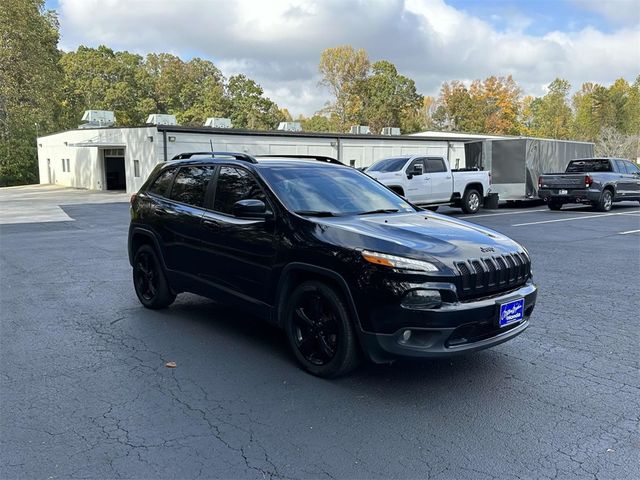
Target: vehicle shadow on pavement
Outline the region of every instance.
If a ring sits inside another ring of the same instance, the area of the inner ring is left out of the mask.
[[[256,357],[255,370],[263,370],[265,377],[278,375],[273,381],[281,381],[282,376],[293,377],[297,380],[306,379],[320,387],[328,381],[302,372],[290,350],[283,331],[261,319],[249,314],[241,314],[231,307],[194,296],[185,302],[178,302],[171,307],[172,316],[177,317],[171,322],[179,322],[190,332],[195,325],[199,334],[235,346],[233,354],[244,361],[249,357]],[[348,375],[329,381],[342,389],[358,390],[362,393],[388,391],[401,388],[405,395],[407,388],[436,386],[440,389],[459,388],[466,383],[482,381],[482,377],[493,378],[497,375],[509,376],[513,366],[502,354],[489,350],[443,359],[401,359],[389,364],[375,364],[364,361],[357,370]],[[265,358],[277,365],[264,365]]]

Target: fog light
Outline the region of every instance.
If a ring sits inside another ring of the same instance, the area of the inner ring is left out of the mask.
[[[412,335],[412,334],[411,330],[404,330],[402,334],[402,339],[404,342],[408,342],[410,339]]]
[[[439,308],[442,303],[442,299],[439,290],[417,289],[416,290],[412,290],[406,293],[403,298],[401,303],[402,307],[412,309],[430,309]]]

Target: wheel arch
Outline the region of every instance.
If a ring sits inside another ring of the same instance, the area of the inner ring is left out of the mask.
[[[484,195],[484,188],[481,182],[474,182],[466,185],[463,195],[464,196],[468,191],[472,189],[477,190],[481,197],[481,202]]]
[[[166,270],[166,265],[160,244],[155,234],[150,230],[140,227],[132,227],[129,237],[129,262],[133,267],[133,260],[135,253],[141,246],[146,244],[153,246],[162,263],[162,265]]]
[[[275,304],[275,310],[273,318],[274,322],[280,327],[284,327],[284,307],[286,298],[293,290],[298,285],[305,281],[312,280],[322,281],[335,288],[344,300],[349,312],[354,320],[357,334],[359,336],[362,330],[360,321],[353,297],[346,281],[340,274],[332,270],[314,265],[301,262],[292,262],[285,266],[281,274],[276,291]]]
[[[609,190],[611,191],[613,199],[615,199],[616,193],[616,189],[614,184],[613,183],[609,183],[609,184],[604,185],[602,191]]]

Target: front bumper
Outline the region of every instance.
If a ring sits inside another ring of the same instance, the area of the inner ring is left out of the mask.
[[[561,194],[559,189],[539,189],[538,193],[538,197],[546,201],[552,200],[564,203],[592,203],[598,201],[601,195],[601,190],[593,188],[586,189],[582,188],[583,189],[567,189],[567,194]]]
[[[371,360],[377,363],[383,363],[398,357],[444,357],[489,348],[511,339],[523,332],[529,326],[529,319],[535,306],[537,295],[537,288],[531,281],[516,290],[504,294],[469,302],[460,302],[446,305],[441,308],[419,312],[429,326],[414,325],[404,325],[392,333],[386,334],[360,331],[360,337],[363,348]],[[501,328],[497,325],[497,320],[500,304],[524,297],[524,320]],[[406,329],[411,329],[411,337],[407,342],[403,338],[403,334]],[[405,317],[407,312],[403,309],[397,313],[399,317]]]

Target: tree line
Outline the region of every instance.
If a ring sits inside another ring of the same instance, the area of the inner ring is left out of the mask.
[[[76,127],[84,109],[114,110],[119,126],[142,125],[150,113],[173,113],[181,125],[202,125],[206,117],[229,117],[235,128],[275,129],[280,121],[293,121],[291,114],[266,96],[258,83],[242,74],[226,78],[212,62],[198,57],[187,61],[168,53],[151,53],[144,56],[103,46],[92,48],[81,46],[69,53],[58,50],[59,28],[56,12],[44,10],[44,0],[3,0],[0,5],[0,186],[37,182],[36,136]],[[640,74],[631,85],[623,78],[608,86],[586,83],[571,96],[571,85],[564,79],[555,79],[548,87],[548,93],[541,97],[525,96],[513,77],[492,77],[466,85],[458,80],[444,83],[437,98],[418,93],[414,80],[401,74],[393,63],[386,60],[370,61],[367,52],[347,45],[329,48],[322,52],[318,67],[322,85],[326,87],[331,97],[324,107],[311,117],[297,116],[306,131],[346,132],[352,124],[368,125],[373,133],[379,133],[384,126],[399,127],[403,133],[433,130],[585,140],[597,142],[598,153],[636,158],[640,155]]]
[[[580,140],[595,142],[597,155],[621,156],[635,159],[640,156],[640,74],[632,84],[622,78],[607,86],[586,82],[571,96],[571,83],[558,77],[548,85],[546,94],[540,97],[526,96],[512,76],[491,76],[483,80],[475,80],[468,85],[458,80],[443,83],[438,97],[424,96],[417,93],[414,81],[398,73],[394,65],[386,60],[370,64],[366,50],[356,50],[349,45],[326,49],[322,54],[319,67],[323,82],[329,89],[333,99],[322,111],[310,118],[300,118],[306,130],[348,131],[349,125],[358,124],[369,125],[377,134],[382,126],[399,126],[403,133],[428,130]]]

